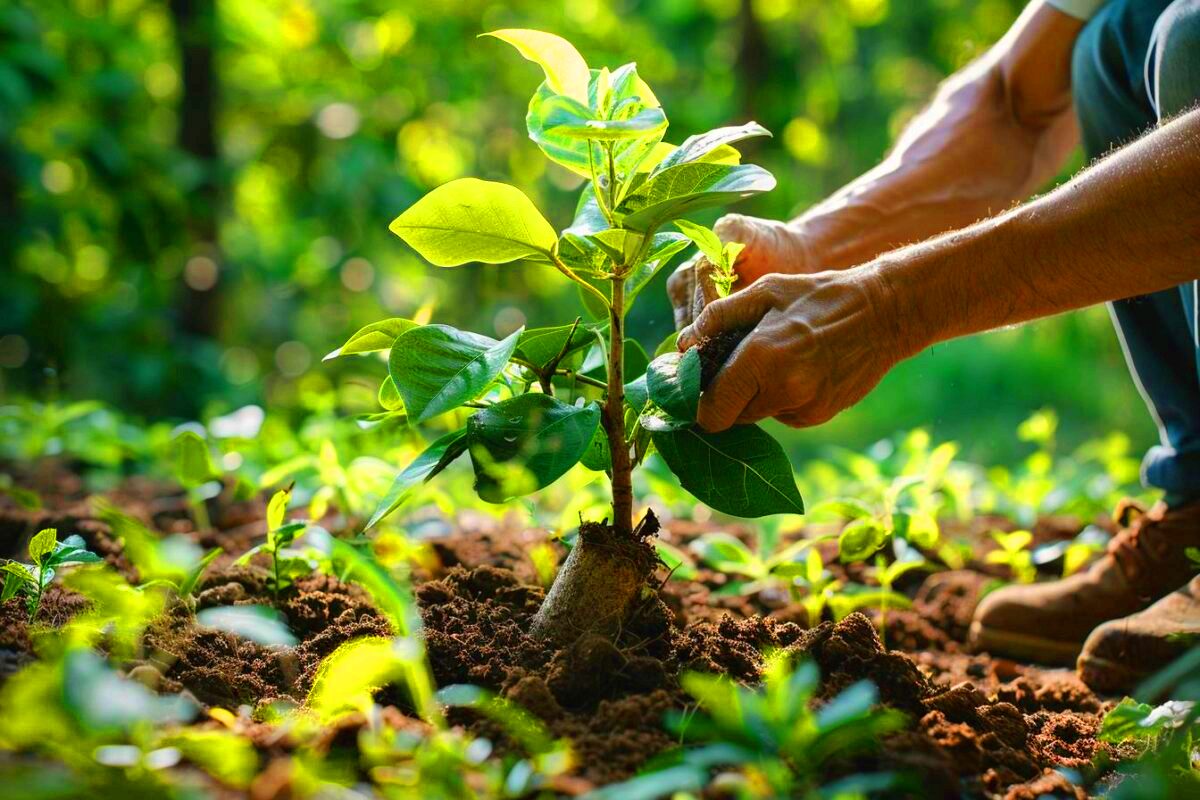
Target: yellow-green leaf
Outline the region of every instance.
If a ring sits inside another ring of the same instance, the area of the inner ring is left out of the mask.
[[[36,564],[41,564],[45,557],[54,551],[57,540],[57,530],[52,528],[48,528],[40,531],[31,539],[28,549],[31,560]]]
[[[510,44],[525,58],[541,66],[548,84],[554,91],[584,103],[588,102],[588,87],[590,75],[586,62],[572,44],[562,37],[546,32],[527,29],[502,29],[482,34],[497,38]]]
[[[465,177],[439,186],[391,222],[390,230],[419,252],[426,259],[437,266],[450,267],[470,262],[503,263],[526,258],[548,259],[557,242],[557,233],[524,193],[510,185]]]

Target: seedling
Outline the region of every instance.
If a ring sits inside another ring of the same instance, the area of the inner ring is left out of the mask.
[[[735,578],[721,593],[751,594],[780,581],[789,579],[802,572],[798,561],[806,550],[829,537],[820,537],[801,540],[772,553],[754,552],[738,538],[725,532],[711,532],[696,538],[690,545],[690,549],[710,568]]]
[[[520,261],[557,272],[577,285],[584,308],[595,320],[517,331],[500,341],[443,325],[390,319],[364,327],[331,356],[389,350],[388,373],[379,394],[384,410],[419,425],[463,408],[476,409],[463,426],[441,437],[401,473],[368,527],[404,503],[419,485],[469,453],[478,495],[496,504],[545,488],[578,463],[611,476],[612,522],[585,524],[532,626],[537,635],[557,641],[591,630],[616,630],[654,563],[641,540],[653,534],[657,523],[649,516],[634,529],[631,472],[653,449],[696,498],[725,513],[746,517],[803,512],[803,504],[783,448],[760,428],[749,424],[711,435],[694,425],[701,388],[700,353],[670,351],[649,362],[639,345],[625,336],[625,315],[650,280],[694,239],[716,255],[728,290],[737,247],[714,248],[711,232],[680,218],[701,209],[724,205],[774,188],[774,178],[760,167],[742,164],[733,142],[770,134],[754,122],[690,137],[677,147],[663,143],[668,118],[632,63],[613,70],[588,68],[582,56],[560,36],[529,30],[501,30],[490,33],[541,66],[546,78],[531,99],[526,121],[530,137],[552,161],[586,180],[572,223],[559,234],[519,188],[467,177],[438,187],[395,219],[390,229],[437,267]],[[686,234],[663,229],[672,222]]]
[[[280,591],[292,585],[295,579],[310,574],[313,570],[307,559],[287,554],[285,550],[309,524],[302,521],[285,522],[285,516],[291,496],[291,487],[274,493],[268,504],[266,519],[268,530],[266,542],[250,549],[237,559],[236,564],[245,564],[260,552],[269,553],[272,563],[271,586],[275,600],[279,601]]]
[[[1032,553],[1027,549],[1033,538],[1029,531],[1019,530],[1007,533],[998,531],[992,533],[992,538],[999,545],[999,549],[989,552],[985,558],[988,563],[1004,564],[1008,566],[1016,582],[1029,583],[1034,581],[1036,574]]]
[[[143,591],[163,586],[174,592],[181,602],[190,607],[194,606],[194,592],[207,569],[224,550],[218,546],[204,552],[188,537],[176,534],[164,538],[105,500],[97,498],[92,501],[95,514],[109,526],[113,536],[121,542],[124,554],[137,569],[140,577],[138,588]]]
[[[655,759],[658,769],[620,784],[609,785],[592,794],[598,800],[613,800],[626,797],[658,797],[705,787],[712,767],[735,765],[743,771],[727,776],[723,789],[736,797],[855,797],[892,788],[897,780],[890,774],[860,774],[821,787],[821,769],[829,760],[874,749],[881,737],[906,726],[905,716],[898,711],[877,708],[878,690],[868,680],[855,683],[814,711],[811,706],[820,682],[819,669],[809,661],[793,667],[785,656],[776,655],[767,663],[761,688],[747,688],[725,677],[692,672],[682,677],[683,688],[698,701],[699,710],[685,714],[671,711],[667,723],[685,739],[699,744]]]
[[[67,565],[99,562],[100,557],[86,549],[84,541],[77,535],[70,536],[61,542],[57,541],[57,529],[49,528],[42,530],[31,539],[28,549],[31,563],[24,563],[9,559],[0,567],[6,575],[0,601],[5,601],[19,594],[25,597],[30,622],[34,621],[40,608],[43,595],[53,578],[57,569]]]
[[[890,564],[881,556],[876,556],[874,577],[879,584],[881,592],[879,608],[879,623],[881,643],[886,647],[886,622],[889,605],[896,605],[898,598],[900,606],[907,607],[909,603],[908,598],[897,593],[893,590],[896,581],[905,574],[916,569],[933,569],[932,565],[922,560],[904,561],[894,561]]]
[[[192,431],[183,431],[172,441],[171,456],[171,465],[176,478],[186,490],[197,529],[203,531],[211,528],[211,522],[207,510],[204,489],[214,481],[220,478],[222,473],[214,464],[207,444],[199,435]]]

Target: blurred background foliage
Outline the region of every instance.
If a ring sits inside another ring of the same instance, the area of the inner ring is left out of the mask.
[[[103,399],[152,418],[218,414],[251,402],[297,413],[371,411],[381,365],[368,359],[322,365],[320,357],[361,325],[388,316],[428,317],[499,337],[524,324],[562,323],[580,312],[574,290],[542,269],[508,266],[439,270],[425,264],[387,231],[388,221],[430,188],[466,174],[511,182],[528,192],[558,227],[569,221],[579,179],[549,164],[524,134],[524,108],[540,77],[537,68],[477,33],[501,27],[538,27],[569,37],[594,67],[634,61],[668,110],[671,142],[718,125],[757,119],[776,135],[750,144],[746,157],[778,175],[779,189],[737,210],[776,218],[796,213],[876,162],[941,79],[998,39],[1021,8],[1018,0],[507,0],[6,0],[0,14],[0,394]],[[900,366],[866,401],[821,428],[782,434],[797,457],[811,456],[832,443],[856,449],[898,430],[923,425],[962,443],[964,457],[1004,462],[1025,451],[1011,432],[1034,408],[1057,406],[1065,442],[1119,428],[1139,447],[1153,440],[1153,427],[1127,375],[1104,309],[1094,310],[939,346]],[[672,326],[662,277],[633,313],[631,331],[651,349]]]

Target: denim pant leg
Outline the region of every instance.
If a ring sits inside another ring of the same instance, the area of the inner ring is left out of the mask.
[[[1075,47],[1072,68],[1076,106],[1088,158],[1098,158],[1110,150],[1135,139],[1159,122],[1156,100],[1161,100],[1164,116],[1184,92],[1178,86],[1180,50],[1191,49],[1190,63],[1195,67],[1195,40],[1176,48],[1176,24],[1167,23],[1179,15],[1178,5],[1195,6],[1197,0],[1115,0],[1103,8],[1085,27]],[[1200,386],[1194,320],[1194,285],[1187,285],[1113,303],[1109,306],[1131,373],[1160,429],[1160,444],[1149,451],[1143,463],[1143,479],[1149,485],[1163,489],[1172,504],[1200,497]],[[1180,18],[1195,20],[1195,13]]]

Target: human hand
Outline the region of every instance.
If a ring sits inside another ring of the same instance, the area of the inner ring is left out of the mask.
[[[731,296],[711,302],[677,338],[681,352],[725,331],[753,328],[733,352],[700,398],[698,421],[703,429],[714,432],[772,416],[795,428],[820,424],[863,398],[898,361],[916,351],[905,340],[889,284],[881,278],[874,264],[850,270],[799,275],[770,274]]]
[[[738,279],[734,287],[735,292],[752,284],[764,275],[772,273],[792,274],[810,271],[804,240],[798,227],[779,221],[729,214],[718,220],[713,229],[723,243],[737,242],[745,245],[735,264]],[[676,330],[680,330],[693,322],[703,308],[719,297],[710,277],[712,266],[702,254],[697,253],[673,272],[668,280],[667,289],[674,310]]]

